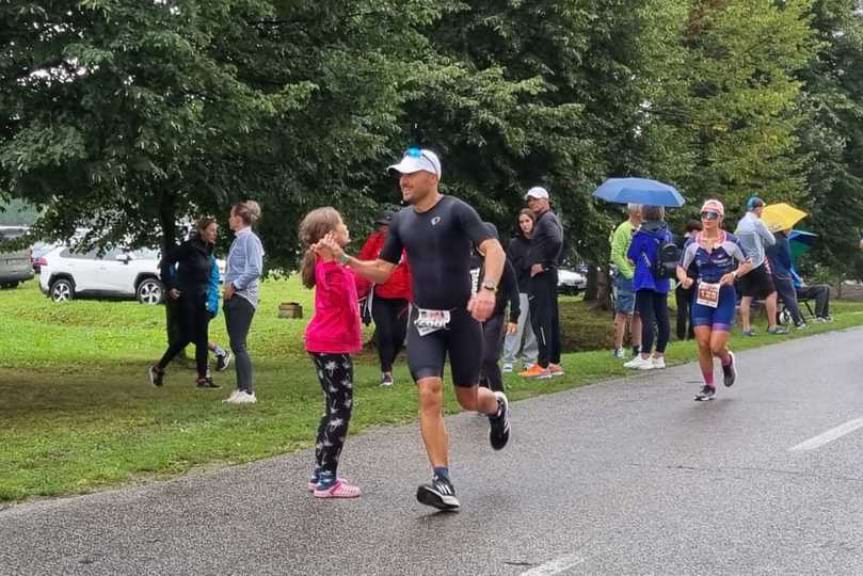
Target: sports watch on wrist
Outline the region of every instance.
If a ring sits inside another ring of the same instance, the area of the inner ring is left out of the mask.
[[[342,252],[338,258],[339,262],[344,265],[345,265],[350,261],[350,257],[347,253],[343,252]]]
[[[498,289],[498,288],[496,284],[491,282],[483,282],[482,286],[482,289],[488,290],[492,292],[493,293],[497,293]]]

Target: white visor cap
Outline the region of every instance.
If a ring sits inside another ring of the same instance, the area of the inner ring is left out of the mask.
[[[442,175],[442,169],[440,161],[437,155],[429,149],[409,148],[399,163],[389,167],[388,172],[392,173],[407,174],[411,174],[422,171],[425,171],[435,175],[440,179]]]

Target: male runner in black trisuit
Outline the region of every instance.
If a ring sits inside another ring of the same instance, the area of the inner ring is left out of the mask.
[[[327,237],[321,242],[357,273],[375,283],[384,283],[398,263],[404,248],[411,268],[414,296],[408,334],[408,364],[419,389],[421,432],[434,473],[432,483],[419,486],[416,497],[421,503],[444,510],[457,510],[460,505],[448,475],[448,438],[443,417],[443,368],[448,353],[457,399],[463,408],[489,415],[491,446],[498,451],[508,443],[510,433],[509,410],[506,395],[478,386],[482,355],[482,333],[480,323],[492,315],[495,305],[495,295],[506,258],[503,248],[490,234],[473,208],[457,198],[441,195],[438,189],[442,166],[432,151],[411,148],[398,165],[390,166],[390,172],[399,174],[403,198],[410,206],[401,210],[391,221],[389,236],[378,261],[362,261],[346,255],[334,240]],[[470,256],[474,245],[485,257],[485,274],[477,294],[471,295]]]

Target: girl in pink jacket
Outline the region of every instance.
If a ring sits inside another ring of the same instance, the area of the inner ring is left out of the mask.
[[[315,312],[305,331],[305,347],[313,359],[326,402],[325,411],[318,429],[315,455],[316,465],[308,486],[316,498],[352,498],[360,496],[360,489],[337,476],[337,469],[341,452],[347,435],[353,404],[353,364],[351,355],[361,349],[361,325],[355,280],[352,272],[336,260],[330,250],[317,244],[329,233],[343,246],[349,242],[349,232],[340,215],[334,208],[324,207],[311,211],[300,224],[300,240],[305,252],[302,269],[302,279],[306,287],[315,289]]]

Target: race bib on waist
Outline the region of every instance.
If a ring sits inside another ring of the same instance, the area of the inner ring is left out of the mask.
[[[420,336],[424,336],[448,328],[451,320],[451,314],[449,310],[433,310],[417,308],[418,315],[414,322]]]
[[[720,290],[721,286],[719,283],[713,283],[699,282],[698,285],[696,303],[703,306],[714,308],[718,308]]]

